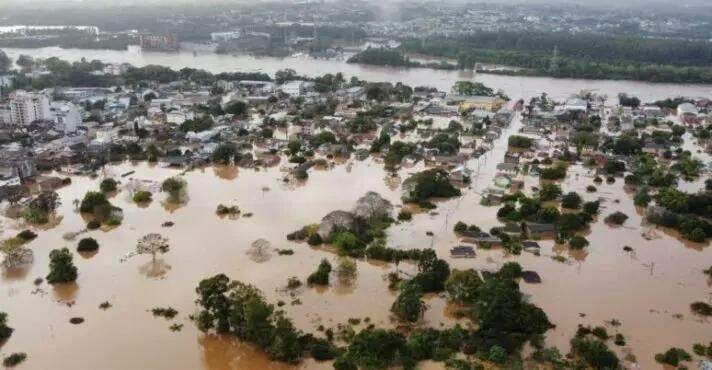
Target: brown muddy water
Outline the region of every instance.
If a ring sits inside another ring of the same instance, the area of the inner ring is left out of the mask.
[[[125,188],[110,200],[124,211],[124,224],[110,231],[90,231],[73,241],[63,240],[63,234],[84,229],[84,219],[76,212],[72,200],[81,199],[87,190],[97,189],[101,178],[73,177],[71,185],[59,190],[62,201],[59,225],[47,230],[37,230],[39,236],[27,246],[34,250],[35,262],[25,270],[5,272],[0,278],[0,310],[9,313],[9,324],[17,330],[0,350],[4,355],[21,350],[29,355],[23,369],[281,369],[289,366],[270,362],[263,353],[245,344],[221,337],[199,333],[187,316],[195,312],[195,288],[200,280],[218,273],[258,286],[270,302],[285,301],[284,309],[300,329],[316,333],[317,326],[333,327],[352,318],[368,318],[378,326],[393,327],[388,311],[396,295],[387,288],[386,274],[396,268],[392,265],[359,261],[357,279],[350,287],[336,283],[326,289],[302,288],[294,298],[283,292],[290,275],[305,280],[323,257],[337,263],[334,253],[287,241],[286,234],[318,219],[334,209],[351,209],[358,198],[368,191],[376,191],[399,206],[401,188],[385,175],[382,165],[371,159],[361,162],[351,160],[327,170],[313,170],[304,184],[284,184],[279,166],[265,170],[210,167],[186,172],[188,200],[181,206],[167,206],[163,194],[154,194],[154,201],[145,208],[133,204]],[[602,198],[602,210],[587,236],[592,245],[577,254],[543,240],[541,255],[506,256],[502,250],[479,250],[476,259],[450,259],[448,250],[458,242],[451,229],[458,219],[487,229],[498,224],[495,207],[481,207],[479,194],[490,185],[506,147],[505,134],[488,154],[468,164],[478,174],[463,197],[438,203],[437,214],[419,213],[411,221],[389,228],[389,246],[404,248],[433,248],[455,268],[497,269],[505,261],[517,261],[527,270],[538,271],[544,282],[536,285],[521,283],[522,290],[544,310],[557,328],[547,333],[547,342],[565,352],[578,324],[601,325],[615,318],[623,325],[608,330],[625,334],[627,345],[619,354],[632,353],[643,369],[661,368],[653,360],[654,354],[675,346],[690,350],[693,343],[712,341],[712,324],[690,314],[689,303],[712,298],[712,290],[702,270],[712,264],[710,246],[685,243],[675,236],[656,229],[657,239],[647,240],[640,235],[646,229],[621,180],[609,185],[600,184],[596,193],[584,192],[593,179],[584,168],[574,166],[562,188],[577,191],[587,200]],[[32,284],[35,278],[47,276],[49,250],[66,246],[75,251],[77,239],[90,236],[98,240],[101,249],[94,256],[73,255],[80,274],[76,284],[56,287]],[[121,179],[124,187],[130,178],[159,181],[181,172],[145,164],[124,163],[108,167],[106,175]],[[153,264],[149,255],[136,256],[124,260],[124,256],[135,249],[137,238],[156,231],[169,239],[171,249]],[[443,297],[428,297],[424,326],[454,325]],[[274,248],[293,248],[294,256],[280,256],[274,251],[269,262],[255,263],[246,252],[259,237],[268,240]],[[253,217],[219,218],[214,212],[219,203],[239,206],[243,213],[251,212]],[[1,217],[2,238],[8,238],[28,226],[20,222]],[[618,209],[630,216],[623,227],[612,228],[601,220]],[[152,316],[150,308],[172,306],[180,312],[172,321]],[[330,363],[302,362],[301,368],[330,368]],[[82,325],[71,325],[68,319],[79,316],[86,320]],[[402,171],[400,178],[421,169],[422,165]],[[526,177],[527,192],[539,181]],[[182,331],[172,332],[168,326],[184,323]],[[113,305],[106,311],[97,306],[106,300]],[[565,255],[566,263],[554,261],[552,255]],[[624,244],[634,248],[633,254],[622,251]],[[400,269],[413,272],[413,267],[402,263]],[[129,178],[120,178],[121,173],[136,171]],[[169,228],[160,226],[168,220],[176,224]],[[510,131],[521,125],[516,119]],[[290,304],[297,298],[302,304]],[[440,365],[427,363],[428,368]]]

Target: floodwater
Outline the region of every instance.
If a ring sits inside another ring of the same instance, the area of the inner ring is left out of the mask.
[[[145,51],[133,46],[127,50],[67,49],[51,47],[33,49],[11,48],[2,48],[13,61],[22,53],[37,58],[57,57],[72,62],[84,58],[88,60],[97,59],[107,63],[129,63],[136,66],[143,66],[151,64],[167,66],[176,69],[187,67],[203,69],[213,72],[263,72],[272,75],[278,70],[290,68],[303,75],[312,76],[341,72],[348,77],[355,76],[363,80],[374,81],[400,82],[413,86],[432,86],[447,92],[457,80],[476,80],[496,89],[500,89],[513,99],[528,98],[545,92],[554,99],[564,99],[583,90],[587,90],[614,99],[621,92],[640,97],[645,102],[678,96],[697,97],[710,97],[712,93],[712,85],[704,85],[652,83],[632,81],[567,79],[557,79],[545,77],[508,76],[488,74],[475,74],[471,71],[449,71],[418,68],[413,69],[349,64],[342,59],[314,59],[307,56],[292,56],[284,58],[266,57],[257,57],[246,55],[222,55],[207,51],[182,50],[176,53]]]
[[[133,205],[125,188],[110,200],[124,211],[124,224],[110,231],[90,231],[71,242],[63,240],[64,233],[82,230],[85,222],[72,203],[90,189],[98,189],[100,178],[72,177],[72,184],[58,191],[63,201],[58,213],[64,217],[55,228],[37,231],[39,236],[28,245],[34,252],[35,262],[25,270],[7,272],[0,276],[0,310],[9,313],[9,324],[17,330],[1,350],[4,354],[21,351],[29,353],[25,369],[73,368],[78,369],[285,369],[290,367],[270,362],[264,354],[250,346],[221,336],[200,334],[188,317],[196,311],[194,290],[200,280],[220,273],[257,286],[273,304],[282,299],[286,312],[302,330],[318,334],[317,327],[334,328],[352,318],[368,318],[378,326],[393,327],[388,311],[396,295],[387,288],[386,274],[395,270],[395,265],[358,261],[358,278],[349,286],[335,282],[327,289],[301,288],[293,298],[283,290],[290,275],[305,280],[323,257],[336,264],[338,259],[332,252],[286,241],[286,234],[315,221],[334,209],[351,210],[357,199],[368,191],[376,191],[398,206],[402,193],[375,160],[350,161],[327,170],[313,170],[305,184],[283,183],[279,166],[260,170],[209,167],[186,172],[188,201],[178,207],[167,207],[163,194],[156,194],[148,207]],[[673,346],[690,349],[693,343],[711,341],[712,324],[690,314],[689,303],[709,299],[712,291],[702,271],[712,260],[709,246],[686,243],[658,229],[658,238],[648,241],[642,237],[641,217],[632,204],[632,195],[624,192],[622,181],[599,185],[597,193],[586,193],[584,187],[593,181],[582,167],[572,168],[563,190],[577,190],[586,200],[603,199],[601,216],[592,225],[588,249],[574,253],[545,239],[540,257],[527,253],[510,257],[500,250],[479,250],[476,259],[449,259],[449,249],[458,242],[451,228],[459,220],[487,229],[498,224],[495,207],[481,207],[479,193],[489,186],[506,148],[506,132],[488,154],[467,164],[478,173],[463,197],[438,203],[437,214],[417,213],[410,222],[392,226],[388,232],[389,246],[401,248],[433,248],[455,268],[498,269],[505,261],[516,261],[541,275],[541,285],[519,284],[532,301],[543,308],[557,328],[547,333],[547,342],[565,352],[578,324],[603,325],[605,320],[618,319],[622,326],[608,331],[624,333],[628,344],[624,350],[633,354],[644,369],[659,368],[652,356]],[[75,251],[77,239],[90,236],[98,240],[101,249],[93,256],[74,255],[79,274],[76,284],[57,287],[33,285],[34,278],[47,276],[49,250],[65,246]],[[181,171],[128,162],[108,167],[105,175],[120,179],[124,187],[130,178],[159,182]],[[169,239],[171,251],[158,257],[155,265],[146,254],[124,259],[135,247],[137,238],[156,231]],[[444,297],[427,297],[428,308],[422,324],[436,327],[453,325]],[[275,251],[268,262],[256,263],[246,252],[259,237],[268,240],[274,248],[292,248],[293,256],[279,256]],[[253,212],[252,217],[220,218],[214,214],[217,204],[238,205],[243,213]],[[630,216],[623,227],[612,228],[601,221],[606,215],[619,209]],[[28,227],[20,222],[0,217],[3,240]],[[171,321],[151,315],[150,308],[169,306],[179,310],[179,315]],[[302,362],[301,368],[330,368],[330,363]],[[68,319],[79,316],[86,320],[82,325],[71,325]],[[534,178],[525,178],[527,192],[539,182]],[[401,172],[400,178],[423,168],[419,165]],[[184,324],[181,332],[168,330],[173,323]],[[569,261],[562,263],[553,260],[552,255],[564,255]],[[404,262],[399,269],[413,273],[414,267]],[[97,306],[106,300],[113,306],[106,311]],[[521,124],[517,118],[507,132],[515,131]],[[624,244],[634,248],[633,254],[622,251]],[[166,220],[176,223],[172,228],[161,227]],[[119,177],[130,170],[136,173],[127,178]]]

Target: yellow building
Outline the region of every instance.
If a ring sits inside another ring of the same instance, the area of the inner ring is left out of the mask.
[[[506,101],[498,97],[480,96],[460,96],[456,98],[459,102],[459,106],[460,112],[465,112],[476,109],[488,111],[495,112],[502,108],[505,102]]]

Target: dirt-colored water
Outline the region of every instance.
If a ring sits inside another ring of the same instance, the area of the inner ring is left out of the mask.
[[[97,59],[107,63],[129,63],[136,66],[155,65],[166,66],[177,70],[186,67],[203,69],[214,73],[242,71],[259,71],[273,75],[278,70],[291,68],[301,75],[312,76],[341,72],[348,77],[354,76],[367,81],[386,81],[394,83],[400,82],[413,86],[431,86],[448,92],[457,80],[475,80],[496,89],[500,89],[513,99],[528,98],[546,92],[552,99],[564,99],[583,90],[591,91],[601,95],[606,95],[612,100],[621,92],[638,97],[644,102],[678,96],[699,97],[708,97],[712,92],[712,85],[701,85],[612,80],[559,79],[544,77],[512,76],[488,74],[476,74],[471,71],[449,70],[438,70],[422,68],[407,68],[350,64],[344,60],[328,59],[316,59],[305,56],[291,56],[283,58],[269,57],[257,57],[243,54],[229,55],[203,51],[183,50],[177,53],[152,51],[142,51],[139,47],[131,46],[128,50],[64,49],[57,47],[33,48],[2,48],[12,60],[16,60],[20,54],[29,55],[36,59],[54,57],[73,62],[84,58],[88,60]]]
[[[210,167],[186,173],[188,201],[179,207],[164,207],[164,194],[156,194],[150,206],[140,208],[131,202],[125,189],[110,200],[124,210],[124,224],[110,231],[93,231],[80,235],[95,237],[101,246],[97,254],[84,257],[74,253],[80,276],[75,284],[54,288],[45,284],[35,288],[33,279],[47,275],[49,250],[65,246],[76,249],[76,241],[65,241],[62,234],[83,229],[85,221],[74,209],[73,200],[81,198],[88,189],[97,189],[101,178],[72,177],[72,184],[58,191],[63,202],[58,212],[63,218],[57,227],[38,231],[39,237],[30,243],[36,261],[26,270],[6,272],[0,278],[0,310],[9,313],[9,324],[17,330],[0,351],[5,354],[18,351],[29,353],[24,369],[72,368],[77,369],[280,369],[288,366],[272,363],[259,350],[226,338],[201,334],[187,317],[195,311],[195,288],[200,280],[218,273],[258,286],[270,302],[285,301],[284,309],[300,329],[316,333],[317,326],[333,327],[352,318],[368,318],[379,326],[393,326],[388,311],[396,295],[388,290],[385,275],[396,268],[392,265],[358,261],[358,277],[352,286],[335,285],[323,290],[302,288],[294,299],[282,291],[290,275],[305,279],[323,258],[338,261],[334,253],[287,241],[284,235],[318,219],[334,209],[350,209],[359,197],[372,189],[399,206],[401,191],[386,175],[381,165],[370,159],[363,162],[351,161],[328,170],[311,171],[307,182],[299,186],[284,184],[278,167],[258,170]],[[657,368],[652,356],[673,346],[690,349],[693,343],[712,341],[712,324],[690,314],[689,303],[711,298],[712,290],[702,271],[712,263],[710,246],[685,243],[674,236],[658,230],[659,239],[647,240],[642,237],[641,217],[619,179],[615,184],[600,184],[596,193],[585,193],[585,186],[593,181],[582,167],[572,168],[563,190],[577,190],[586,200],[603,199],[601,216],[593,223],[586,252],[572,253],[550,241],[542,241],[542,255],[507,256],[500,250],[479,250],[476,259],[449,259],[449,248],[458,242],[451,228],[459,220],[488,229],[498,224],[495,207],[481,207],[479,193],[490,184],[506,148],[505,134],[488,154],[468,164],[478,174],[463,197],[438,203],[437,214],[417,213],[411,222],[395,225],[388,232],[390,246],[405,248],[433,248],[455,268],[497,269],[504,261],[518,261],[525,269],[537,271],[544,281],[539,285],[520,284],[532,301],[543,308],[557,328],[547,333],[547,342],[565,352],[578,324],[598,325],[615,318],[623,324],[608,331],[624,333],[630,349],[644,369]],[[138,237],[157,231],[169,239],[171,249],[153,265],[150,256],[136,256],[121,262],[123,256],[134,250]],[[125,163],[107,168],[107,175],[116,177],[132,169],[132,178],[160,181],[180,171],[142,164]],[[252,242],[260,238],[268,240],[274,248],[293,248],[294,256],[273,255],[269,261],[257,264],[246,253]],[[424,325],[436,326],[453,324],[443,297],[428,297]],[[220,218],[214,214],[218,203],[238,205],[243,213],[252,212],[253,217]],[[623,227],[609,227],[601,219],[618,209],[630,216]],[[172,306],[180,312],[172,322],[152,316],[150,308]],[[4,239],[27,227],[19,222],[0,217]],[[302,368],[327,368],[331,365],[305,361]],[[69,324],[69,319],[80,315],[87,320],[81,325]],[[549,258],[558,253],[570,259],[563,264]],[[422,168],[420,164],[401,173],[401,179]],[[185,324],[179,333],[168,329],[173,323]],[[106,300],[113,305],[106,311],[97,306]],[[526,178],[527,192],[538,180]],[[413,266],[401,263],[400,269],[412,272]],[[634,248],[633,254],[622,251],[624,244]],[[172,228],[160,227],[166,221],[176,222]],[[516,130],[520,124],[517,119],[510,130]],[[302,304],[290,304],[297,297]]]

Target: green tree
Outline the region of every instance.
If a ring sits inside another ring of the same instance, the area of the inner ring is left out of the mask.
[[[7,313],[3,312],[0,312],[0,343],[2,343],[8,339],[9,339],[12,334],[14,330],[14,329],[8,326],[7,323]]]
[[[86,193],[83,199],[80,204],[80,212],[85,213],[94,213],[97,208],[98,207],[110,205],[104,193],[91,191]]]
[[[460,270],[456,269],[452,271],[445,284],[445,289],[448,294],[449,299],[456,302],[466,303],[473,302],[477,297],[477,288],[482,284],[482,280],[474,269]]]
[[[67,248],[60,249],[51,250],[49,257],[50,257],[50,262],[49,267],[50,271],[46,278],[47,281],[51,284],[72,282],[76,280],[78,275],[77,270],[73,263],[73,256]]]
[[[418,321],[425,311],[425,306],[422,300],[422,293],[421,288],[417,283],[411,282],[407,282],[401,285],[400,292],[392,306],[391,310],[401,321],[414,322]]]
[[[572,209],[579,209],[581,206],[582,198],[575,192],[569,192],[563,196],[561,200],[562,202],[562,206],[563,208]]]
[[[113,192],[117,190],[117,185],[118,185],[117,181],[112,178],[105,178],[100,184],[100,190],[104,193],[108,193]]]

